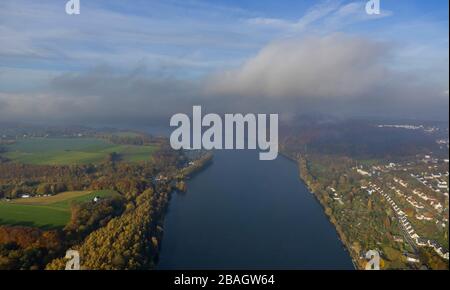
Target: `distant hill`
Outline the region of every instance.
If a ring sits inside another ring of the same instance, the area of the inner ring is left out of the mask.
[[[308,119],[297,123],[284,124],[281,130],[281,135],[282,145],[285,150],[296,152],[304,152],[337,155],[345,155],[354,158],[368,159],[375,158],[399,158],[419,154],[424,154],[430,152],[440,153],[444,156],[448,156],[448,150],[442,150],[436,142],[437,139],[448,136],[448,129],[441,125],[438,130],[430,133],[425,130],[426,126],[422,129],[412,130],[402,128],[382,127],[379,126],[382,122],[351,120],[342,121],[338,120],[314,120]],[[388,124],[392,124],[391,120]]]

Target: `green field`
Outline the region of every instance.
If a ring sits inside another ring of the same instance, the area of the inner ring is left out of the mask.
[[[40,197],[25,199],[19,199],[8,202],[6,201],[0,201],[0,225],[17,225],[37,227],[47,229],[64,227],[69,220],[71,215],[70,209],[70,205],[75,202],[81,203],[90,201],[97,196],[105,198],[119,194],[114,191],[105,190],[103,191],[93,191],[67,192],[48,197]]]
[[[121,145],[116,145],[100,139],[86,138],[29,138],[31,139],[18,140],[15,144],[4,146],[8,151],[2,155],[15,162],[28,164],[43,165],[63,165],[80,164],[97,163],[106,160],[109,154],[114,152],[119,154],[122,161],[129,162],[149,161],[158,146],[143,146]]]
[[[126,131],[123,131],[119,132],[113,133],[110,135],[121,137],[127,137],[132,138],[141,136],[141,134],[134,132]]]

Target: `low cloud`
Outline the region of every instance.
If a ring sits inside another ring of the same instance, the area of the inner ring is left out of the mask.
[[[356,98],[376,88],[386,75],[386,68],[380,63],[380,59],[387,54],[386,47],[360,38],[353,38],[341,35],[334,35],[321,38],[316,37],[300,40],[290,40],[282,41],[271,44],[265,48],[255,57],[246,62],[242,67],[215,76],[209,89],[212,94],[226,94],[256,97],[267,97],[280,99],[287,98],[319,98],[324,99],[340,97],[348,99]]]
[[[16,120],[24,122],[42,121],[47,122],[63,122],[75,124],[130,125],[143,125],[167,122],[167,117],[181,110],[186,110],[192,107],[195,92],[199,91],[195,82],[185,81],[169,77],[147,76],[140,72],[139,68],[128,74],[124,75],[116,73],[109,67],[101,67],[85,73],[66,73],[54,78],[42,92],[25,94],[9,93],[0,94],[0,104],[4,103],[8,105],[7,110],[0,115],[0,120]]]
[[[30,93],[0,92],[0,121],[45,122],[65,122],[74,124],[101,124],[113,126],[117,124],[148,126],[156,124],[168,124],[171,115],[180,112],[189,112],[193,105],[202,105],[206,111],[221,113],[225,112],[280,113],[281,120],[300,113],[316,113],[345,116],[371,116],[443,120],[448,118],[448,92],[448,81],[431,80],[424,75],[396,71],[388,66],[394,47],[363,38],[339,34],[326,36],[315,36],[299,39],[289,39],[271,43],[236,69],[211,74],[203,78],[181,78],[168,75],[149,73],[157,70],[142,65],[125,74],[107,66],[98,67],[87,72],[65,73],[53,78],[45,87]]]
[[[425,75],[396,71],[388,66],[394,48],[384,43],[375,42],[364,38],[349,36],[342,34],[335,34],[323,37],[311,37],[304,39],[292,39],[275,42],[263,49],[254,57],[245,62],[240,68],[220,73],[210,79],[207,89],[209,95],[218,95],[223,97],[234,96],[250,99],[257,104],[270,104],[279,111],[304,112],[315,110],[322,113],[352,115],[364,114],[406,117],[430,117],[447,118],[447,109],[442,108],[448,103],[448,98],[443,98],[441,92],[447,87],[448,83],[431,80]]]

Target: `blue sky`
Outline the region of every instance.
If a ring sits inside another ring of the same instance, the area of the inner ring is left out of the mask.
[[[420,46],[430,58],[438,50],[448,49],[448,0],[427,1],[395,0],[381,0],[381,6],[385,17],[374,17],[366,16],[363,9],[365,1],[320,1],[316,0],[250,1],[191,1],[96,0],[81,1],[82,13],[78,16],[69,16],[64,13],[64,0],[41,1],[7,0],[1,4],[2,43],[7,44],[0,52],[0,60],[5,67],[58,71],[86,69],[98,62],[121,67],[132,66],[140,62],[147,62],[166,70],[174,66],[170,73],[196,75],[209,70],[238,65],[256,53],[268,43],[280,38],[310,33],[329,33],[334,30],[355,33],[398,44],[411,51]],[[323,13],[306,24],[304,29],[293,30],[288,26],[307,18],[314,9]],[[354,3],[360,4],[357,9],[341,17],[337,16],[338,9]],[[263,24],[264,20],[272,20],[272,24]],[[335,23],[325,24],[333,18]]]
[[[255,60],[275,43],[286,41],[292,42],[286,51],[294,55],[299,41],[313,37],[322,38],[338,34],[346,36],[339,41],[352,42],[351,37],[363,39],[370,48],[378,47],[379,53],[383,55],[374,66],[382,65],[397,75],[403,73],[398,79],[413,79],[424,83],[429,88],[434,87],[436,91],[428,94],[448,98],[448,0],[423,1],[419,0],[381,0],[382,13],[378,16],[367,15],[364,8],[367,1],[321,0],[221,0],[214,1],[196,0],[135,0],[131,1],[115,0],[81,0],[81,15],[69,16],[64,12],[66,0],[2,0],[0,6],[0,101],[19,112],[25,112],[27,108],[19,108],[29,94],[52,95],[55,81],[68,74],[79,76],[84,75],[140,76],[155,81],[173,80],[191,82],[189,86],[211,87],[203,81],[219,74],[239,71],[248,78],[242,71],[249,62]],[[221,94],[246,93],[251,90],[246,82],[241,90]],[[313,91],[300,88],[299,94]],[[305,55],[299,63],[309,58]],[[295,94],[295,87],[288,94]],[[84,92],[92,95],[98,92]],[[18,102],[18,95],[24,98]]]

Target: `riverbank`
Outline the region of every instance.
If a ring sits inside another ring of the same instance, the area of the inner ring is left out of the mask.
[[[212,152],[207,152],[196,160],[189,162],[189,165],[181,170],[179,176],[181,178],[191,178],[196,174],[200,172],[210,165],[213,161],[214,156]]]
[[[290,154],[285,152],[281,152],[280,154],[293,162],[297,164],[298,172],[300,179],[312,194],[321,206],[328,220],[333,226],[338,236],[338,238],[343,247],[350,257],[353,265],[356,270],[362,270],[362,267],[358,265],[357,260],[360,256],[354,253],[353,253],[349,242],[347,238],[340,228],[340,225],[336,221],[332,214],[331,215],[332,210],[325,201],[322,200],[309,179],[313,176],[308,176],[308,172],[305,158],[299,155],[298,159]]]

